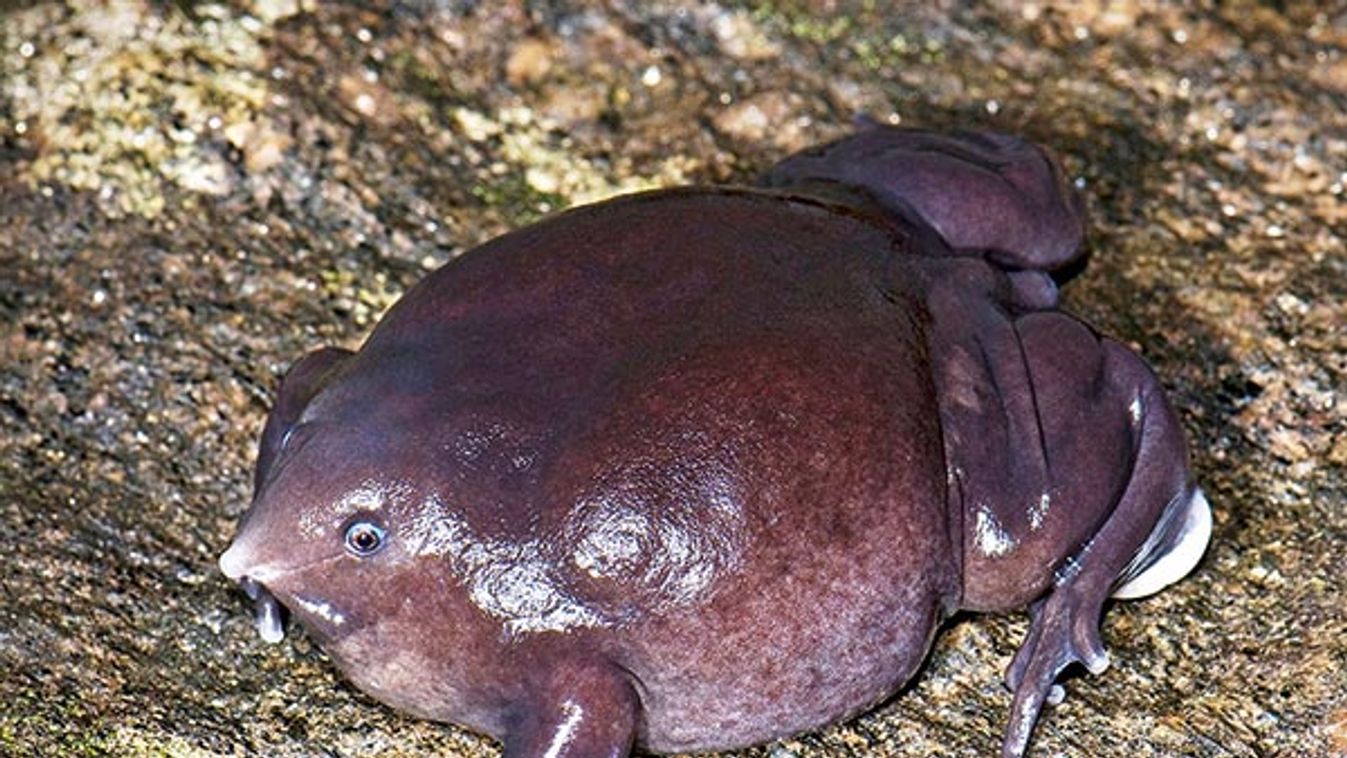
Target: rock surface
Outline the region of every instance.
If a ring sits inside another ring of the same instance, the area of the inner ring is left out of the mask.
[[[1156,599],[1114,607],[1104,625],[1115,665],[1102,676],[1070,681],[1068,699],[1039,725],[1033,756],[1347,756],[1347,118],[1347,17],[1306,4],[1221,3],[1205,10],[1160,3],[995,3],[967,11],[838,2],[596,3],[564,11],[559,4],[419,2],[354,7],[283,0],[216,3],[80,2],[4,10],[0,36],[0,406],[0,755],[494,756],[490,740],[402,717],[353,691],[302,635],[268,647],[252,633],[247,600],[214,569],[247,499],[254,443],[280,371],[316,344],[356,345],[385,307],[428,270],[484,240],[554,210],[628,190],[692,182],[743,182],[786,152],[842,134],[856,115],[928,127],[972,125],[1017,131],[1057,148],[1090,202],[1092,264],[1067,290],[1068,306],[1143,353],[1165,380],[1192,438],[1195,465],[1215,508],[1214,547],[1192,578]],[[843,726],[741,753],[746,756],[975,756],[994,752],[1010,704],[999,677],[1025,630],[1024,618],[959,618],[942,632],[928,666],[902,696]]]

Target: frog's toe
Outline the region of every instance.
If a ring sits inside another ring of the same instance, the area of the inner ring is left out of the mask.
[[[1102,611],[1102,599],[1092,600],[1066,588],[1058,589],[1035,605],[1032,610],[1032,621],[1027,638],[1006,670],[1005,681],[1014,694],[1010,720],[1002,747],[1002,758],[1019,758],[1024,755],[1034,726],[1045,703],[1058,704],[1065,698],[1064,688],[1056,682],[1064,670],[1075,663],[1080,663],[1093,674],[1100,674],[1109,666],[1109,658],[1100,637],[1099,622]]]

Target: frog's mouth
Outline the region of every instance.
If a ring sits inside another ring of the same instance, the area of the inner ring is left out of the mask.
[[[254,624],[260,638],[267,643],[279,643],[285,635],[283,606],[269,590],[259,582],[245,576],[240,581],[242,588],[255,603]]]
[[[268,643],[279,643],[285,636],[285,611],[274,593],[263,584],[262,580],[275,578],[276,572],[256,565],[251,551],[236,542],[219,558],[219,567],[226,577],[237,582],[254,602],[255,614],[255,627],[261,639]]]
[[[292,617],[301,622],[309,632],[324,640],[333,639],[351,630],[350,619],[344,609],[327,600],[324,593],[315,594],[312,590],[313,573],[320,573],[335,557],[328,556],[290,566],[280,567],[265,563],[258,565],[251,548],[236,542],[219,559],[220,568],[227,578],[237,582],[254,603],[254,626],[260,638],[267,643],[278,643],[284,639],[286,622]]]

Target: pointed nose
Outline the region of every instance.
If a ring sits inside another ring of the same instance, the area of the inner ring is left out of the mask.
[[[234,581],[240,581],[247,575],[252,562],[251,557],[239,542],[235,541],[220,557],[218,563],[220,570],[225,576]]]

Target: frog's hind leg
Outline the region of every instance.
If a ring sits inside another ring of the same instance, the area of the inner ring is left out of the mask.
[[[1103,605],[1111,595],[1130,597],[1129,587],[1155,591],[1189,572],[1201,556],[1210,533],[1210,513],[1204,496],[1189,480],[1183,434],[1156,378],[1134,354],[1112,340],[1101,340],[1110,366],[1104,375],[1127,398],[1134,443],[1132,472],[1117,505],[1098,532],[1057,570],[1051,590],[1032,606],[1030,632],[1006,672],[1006,681],[1015,696],[1002,750],[1002,758],[1020,758],[1025,752],[1034,725],[1045,701],[1056,701],[1064,694],[1055,681],[1066,667],[1081,662],[1089,672],[1099,674],[1110,664],[1099,633]]]
[[[1004,269],[1058,272],[1073,269],[1080,259],[1084,228],[1082,201],[1057,163],[1045,149],[1014,136],[999,133],[966,131],[941,133],[871,124],[850,137],[788,157],[761,177],[763,186],[801,192],[849,190],[877,204],[882,212],[931,228],[958,254],[985,257]]]

